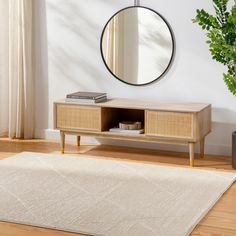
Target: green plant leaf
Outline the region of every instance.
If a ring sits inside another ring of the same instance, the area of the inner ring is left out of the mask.
[[[229,11],[227,9],[229,0],[212,0],[215,11],[215,15],[211,15],[203,9],[196,9],[196,17],[192,21],[193,23],[197,23],[202,29],[207,31],[207,39],[206,43],[209,45],[209,49],[213,59],[228,67],[228,73],[223,74],[223,78],[229,90],[232,94],[236,96],[236,0],[234,0],[234,4]]]

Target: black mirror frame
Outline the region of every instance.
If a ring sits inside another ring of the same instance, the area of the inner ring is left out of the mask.
[[[136,86],[143,86],[151,84],[161,79],[167,72],[170,68],[171,64],[172,64],[175,53],[175,40],[173,32],[171,27],[167,21],[161,14],[154,10],[150,8],[142,6],[130,6],[120,10],[114,14],[109,19],[105,25],[102,32],[100,39],[100,51],[102,58],[103,61],[107,69],[115,78],[124,83],[129,85]],[[114,74],[108,66],[103,55],[102,42],[104,33],[107,26],[113,17],[123,11],[130,8],[142,8],[147,9],[153,12],[159,16],[164,21],[168,28],[170,32],[172,41],[172,52],[170,60],[166,68],[160,76],[153,80],[147,83],[141,84],[135,84],[129,83],[121,79]]]

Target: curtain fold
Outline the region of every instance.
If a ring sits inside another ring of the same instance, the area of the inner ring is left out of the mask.
[[[0,101],[3,105],[5,110],[8,110],[8,123],[4,123],[4,127],[0,127],[0,134],[7,130],[9,138],[32,138],[34,135],[34,85],[33,38],[33,0],[8,0],[8,6],[4,5],[5,9],[1,8],[1,14],[4,10],[8,12],[8,14],[3,21],[8,23],[8,38],[5,37],[9,44],[8,49],[4,51],[5,57],[9,59],[4,64],[4,68],[8,67],[8,73],[1,74],[1,85],[4,84],[0,88],[0,94],[5,86],[8,91],[8,99],[1,97],[2,101]],[[7,99],[7,103],[3,102]]]
[[[9,95],[9,91],[8,89],[9,87],[7,82],[9,77],[8,63],[9,57],[8,58],[9,39],[8,35],[9,29],[9,23],[8,14],[9,2],[4,0],[0,0],[0,26],[1,30],[0,39],[0,136],[4,136],[8,134],[9,108],[9,103],[8,99]]]
[[[103,35],[102,44],[102,48],[105,61],[109,69],[119,78],[130,83],[137,83],[138,79],[139,61],[139,28],[138,9],[130,9],[126,11],[122,11],[118,14],[113,17],[107,25]]]
[[[120,14],[122,15],[118,15],[114,16],[107,26],[107,28],[104,33],[103,40],[103,52],[105,59],[106,63],[113,73],[119,77],[123,77],[124,61],[123,62],[124,53],[123,49],[124,39],[124,15]]]

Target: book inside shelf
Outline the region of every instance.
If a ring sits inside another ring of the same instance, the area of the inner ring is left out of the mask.
[[[110,128],[109,131],[110,132],[122,133],[133,134],[140,134],[144,133],[144,129],[132,129],[134,130],[128,129],[124,129],[117,127],[113,127],[115,128]]]

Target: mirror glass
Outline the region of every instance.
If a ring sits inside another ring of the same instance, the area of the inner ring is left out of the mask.
[[[165,20],[157,12],[145,7],[136,6],[134,7],[129,7],[121,10],[112,17],[105,26],[101,38],[101,53],[105,64],[109,71],[118,79],[126,83],[133,85],[143,85],[148,84],[160,78],[167,70],[173,57],[174,45],[173,35],[169,26]]]

